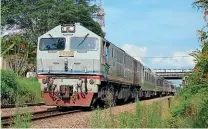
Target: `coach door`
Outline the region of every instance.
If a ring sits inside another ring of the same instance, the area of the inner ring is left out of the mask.
[[[134,70],[133,75],[133,84],[136,84],[137,80],[137,60],[136,62],[134,59],[133,64],[134,62],[133,67],[134,65],[133,70]]]

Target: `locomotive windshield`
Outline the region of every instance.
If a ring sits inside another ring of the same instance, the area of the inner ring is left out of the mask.
[[[65,48],[65,40],[66,42],[65,38],[42,38],[41,40],[40,38],[40,43],[39,48],[41,51],[56,50],[64,50]]]
[[[84,38],[86,37],[72,37],[71,39],[70,48],[73,50],[95,50],[97,47],[98,39],[96,38],[90,37]]]

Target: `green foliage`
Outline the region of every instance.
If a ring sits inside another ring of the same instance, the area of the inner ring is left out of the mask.
[[[168,121],[171,128],[172,127],[176,128],[179,127],[184,127],[189,128],[187,127],[193,128],[197,127],[198,128],[207,128],[208,126],[208,84],[202,84],[198,85],[191,86],[184,88],[177,98],[180,102],[181,103],[177,105],[171,110],[172,116]]]
[[[188,105],[188,101],[183,101],[183,103],[182,101],[180,105],[176,105],[178,106],[173,109],[172,110],[172,115],[173,117],[180,116],[184,115],[184,114],[186,110]]]
[[[19,75],[23,75],[26,73],[24,72],[30,71],[33,67],[34,69],[36,54],[35,56],[35,51],[36,47],[31,43],[29,43],[25,37],[23,35],[17,34],[18,35],[10,36],[4,36],[1,40],[2,51],[1,56],[4,56],[8,65],[9,65],[10,69],[14,71],[14,72]]]
[[[160,102],[147,105],[142,104],[139,102],[136,103],[136,108],[135,112],[128,112],[126,111],[122,113],[118,114],[114,114],[110,113],[112,111],[109,108],[110,112],[107,108],[106,111],[95,111],[91,121],[91,127],[96,128],[154,128],[158,127],[158,128],[166,126],[165,119],[163,119],[162,114],[164,110],[164,109],[160,103]]]
[[[1,70],[1,78],[2,76],[1,85],[1,93],[2,97],[1,98],[2,104],[14,104],[21,105],[26,102],[31,103],[40,102],[41,100],[40,85],[37,80],[33,79],[29,80],[27,80],[21,77],[17,77],[14,72],[10,71]]]
[[[32,114],[30,112],[28,107],[23,107],[25,108],[17,108],[17,110],[15,112],[15,117],[13,119],[14,125],[11,125],[12,128],[30,128],[31,124],[31,122]]]
[[[39,82],[35,79],[34,78],[29,80],[26,79],[21,77],[18,77],[17,80],[20,90],[19,89],[19,94],[23,95],[25,95],[20,97],[25,101],[23,102],[30,103],[36,103],[41,102],[41,91]],[[23,98],[24,96],[24,100]]]
[[[15,102],[15,98],[17,94],[17,87],[18,83],[16,79],[16,76],[14,72],[10,71],[1,70],[1,96],[2,94],[1,99],[2,103],[13,103]],[[8,98],[10,99],[5,99]]]
[[[17,25],[21,28],[25,30],[30,38],[33,42],[37,41],[37,37],[43,34],[59,24],[70,23],[71,21],[75,22],[79,22],[92,31],[101,36],[104,37],[104,33],[103,33],[99,24],[94,21],[91,16],[96,12],[99,8],[95,6],[89,6],[85,0],[81,0],[76,4],[75,5],[74,0],[36,0],[32,1],[26,0],[18,0],[8,1],[4,0],[6,1],[2,1],[2,24],[3,26],[7,25],[12,26]]]
[[[110,127],[109,124],[110,120],[106,118],[106,114],[102,112],[102,111],[98,109],[99,110],[95,110],[92,114],[91,119],[92,117],[91,122],[91,127],[96,128],[106,128]]]

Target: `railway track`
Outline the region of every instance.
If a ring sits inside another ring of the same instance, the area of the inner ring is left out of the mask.
[[[32,116],[31,121],[33,121],[46,118],[58,116],[66,114],[74,113],[82,111],[87,111],[91,110],[87,108],[82,108],[80,107],[79,109],[75,108],[67,108],[70,110],[59,110],[56,108],[51,108],[47,110],[43,111],[36,112],[32,113],[31,118]],[[14,121],[12,120],[16,117],[13,115],[11,116],[7,116],[1,117],[1,123],[3,124],[1,124],[3,128],[7,128],[11,126],[13,123],[14,125]],[[143,99],[140,101],[149,100],[153,98],[149,98],[147,99]]]
[[[61,110],[55,109],[57,108],[52,108],[52,109],[44,111],[36,112],[32,113],[31,120],[32,121],[33,121],[46,118],[58,116],[66,114],[74,113],[82,111],[82,109],[78,109],[64,110],[63,111]],[[1,123],[3,124],[1,124],[3,128],[7,128],[11,126],[13,124],[14,124],[13,118],[14,120],[15,116],[3,116],[5,117],[1,117]],[[23,113],[22,115],[24,115]]]
[[[41,102],[43,103],[26,103],[21,106],[38,106],[45,105],[45,103]],[[1,109],[8,108],[13,108],[17,106],[14,104],[9,104],[7,105],[1,105]]]

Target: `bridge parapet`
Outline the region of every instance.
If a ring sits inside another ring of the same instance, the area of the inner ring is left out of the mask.
[[[166,79],[182,79],[184,74],[186,73],[190,73],[193,72],[193,69],[154,69],[153,71],[157,74],[161,76]]]
[[[154,69],[153,71],[157,73],[184,73],[191,72],[194,70],[192,69]]]

